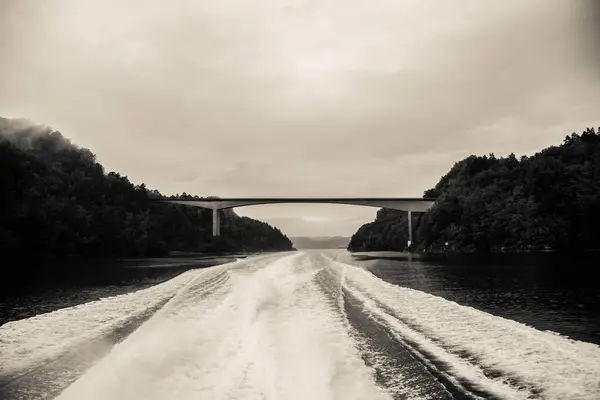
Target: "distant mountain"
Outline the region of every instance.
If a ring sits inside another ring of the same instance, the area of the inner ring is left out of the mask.
[[[341,248],[346,249],[350,241],[350,237],[336,236],[332,237],[289,237],[295,248],[300,249],[332,249]]]

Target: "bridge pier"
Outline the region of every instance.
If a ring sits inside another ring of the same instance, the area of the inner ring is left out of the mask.
[[[220,234],[220,216],[218,212],[219,210],[215,208],[214,210],[213,208],[213,216],[212,223],[213,221],[212,231],[212,235],[215,236],[219,236]]]
[[[412,253],[411,244],[412,246],[412,214],[411,210],[409,210],[407,211],[408,215],[407,217],[408,223],[408,252],[411,253]]]

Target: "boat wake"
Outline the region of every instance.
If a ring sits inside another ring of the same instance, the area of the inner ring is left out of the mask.
[[[541,331],[421,292],[388,284],[362,268],[344,264],[317,253],[289,253],[250,258],[215,267],[189,271],[165,283],[130,294],[101,300],[0,326],[0,375],[6,387],[41,368],[77,346],[93,343],[136,317],[147,316],[143,323],[121,341],[106,347],[106,351],[75,373],[46,373],[45,380],[6,394],[27,393],[29,398],[43,398],[43,387],[52,384],[59,399],[197,399],[442,399],[446,398],[551,399],[600,399],[600,347]]]

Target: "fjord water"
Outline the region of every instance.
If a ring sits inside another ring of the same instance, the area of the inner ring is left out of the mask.
[[[410,255],[405,253],[383,252],[357,253],[353,256],[341,251],[339,256],[347,262],[366,268],[382,280],[405,287],[427,292],[464,305],[476,308],[495,315],[515,320],[542,330],[550,330],[574,339],[600,344],[600,287],[596,277],[600,262],[600,253],[575,254],[537,253],[470,255]]]
[[[473,265],[448,263],[446,270],[439,264],[413,260],[360,260],[343,251],[312,251],[259,256],[219,266],[189,271],[154,287],[6,324],[0,327],[0,377],[4,377],[4,398],[44,398],[52,387],[59,399],[448,399],[452,398],[537,399],[600,399],[600,347],[589,340],[573,340],[548,332],[528,321],[516,322],[530,311],[513,300],[505,301],[499,293],[527,292],[533,286],[523,283],[527,274],[515,271],[511,280],[491,266],[486,273],[474,272],[470,278],[461,278]],[[51,364],[71,349],[91,348],[106,342],[107,335],[144,316],[147,320],[108,352],[87,365],[64,370],[64,362]],[[546,316],[544,322],[554,331],[576,324],[576,315],[567,325],[565,300],[554,318]],[[587,326],[594,324],[589,301],[577,309],[588,310]],[[24,388],[25,374],[40,376]],[[512,307],[515,318],[500,314]],[[522,285],[508,285],[514,279]],[[481,287],[480,281],[492,281]]]

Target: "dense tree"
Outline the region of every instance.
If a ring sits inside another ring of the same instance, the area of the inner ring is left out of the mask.
[[[27,255],[36,257],[77,255],[98,257],[162,255],[174,250],[203,252],[234,251],[292,250],[291,241],[277,229],[262,222],[238,216],[231,210],[223,212],[221,237],[212,237],[212,211],[198,208],[154,202],[149,200],[164,197],[157,191],[147,189],[144,184],[134,185],[126,177],[114,172],[106,173],[89,150],[76,147],[55,130],[20,120],[0,119],[0,250],[5,261],[11,255]],[[182,197],[200,198],[183,193]]]
[[[581,135],[573,134],[566,137],[562,145],[549,147],[530,157],[517,158],[512,154],[505,158],[497,158],[492,154],[481,157],[472,155],[457,163],[440,180],[435,187],[426,191],[423,196],[436,198],[437,202],[430,211],[414,218],[414,243],[419,251],[439,251],[448,241],[450,250],[472,252],[538,250],[542,249],[565,250],[587,250],[600,248],[600,231],[596,228],[600,223],[600,129],[587,128]],[[405,249],[407,233],[406,213],[389,210],[380,210],[375,221],[362,226],[352,238],[348,249],[356,251]]]

